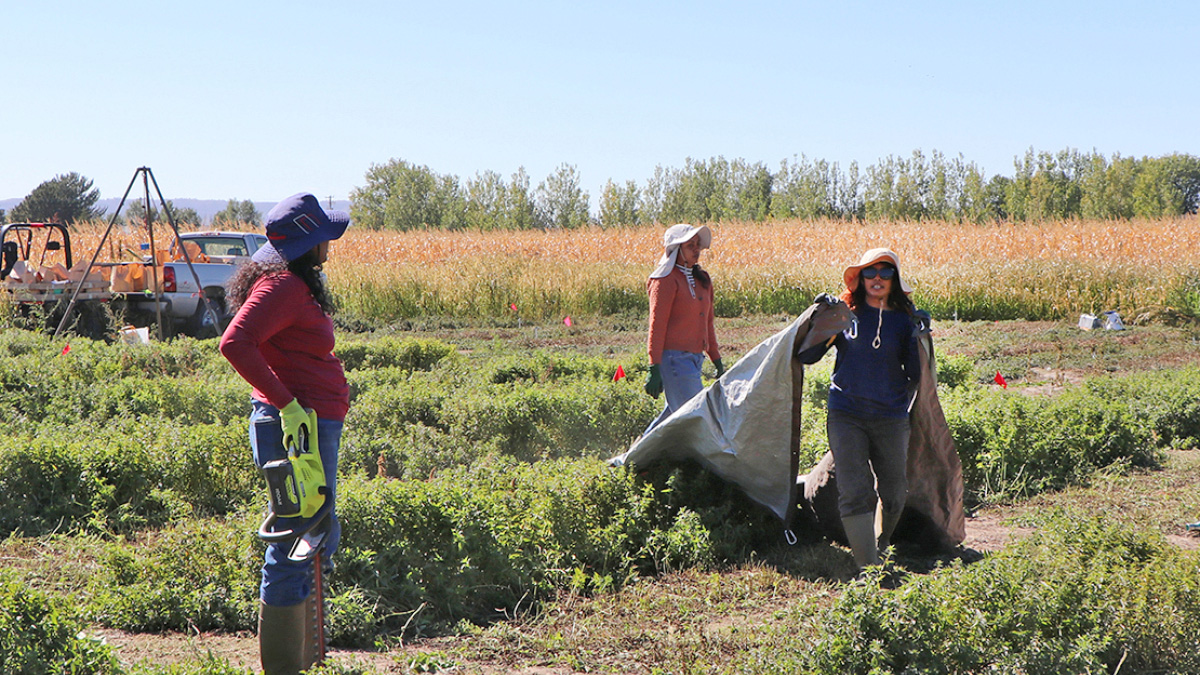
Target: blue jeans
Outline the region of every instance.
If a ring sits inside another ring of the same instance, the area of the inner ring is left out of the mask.
[[[703,354],[686,352],[675,350],[664,350],[659,367],[663,383],[663,391],[666,401],[664,409],[649,425],[642,434],[647,433],[676,411],[686,402],[702,391],[701,368],[704,358]]]
[[[288,560],[287,556],[293,542],[268,544],[262,569],[260,596],[265,604],[273,606],[291,606],[305,600],[312,591],[313,577],[313,566],[311,562],[300,563]],[[255,464],[260,470],[268,462],[286,457],[278,408],[253,399],[249,422],[251,447]],[[318,418],[317,427],[318,446],[325,473],[327,489],[326,499],[335,500],[338,459],[343,422]],[[330,529],[322,554],[323,561],[329,561],[338,548],[341,527],[334,511],[330,513]],[[297,527],[302,527],[303,518],[294,518]]]

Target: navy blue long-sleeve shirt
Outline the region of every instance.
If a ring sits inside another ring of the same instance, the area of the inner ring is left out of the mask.
[[[837,336],[833,343],[837,352],[829,393],[828,408],[852,414],[889,417],[907,417],[911,389],[920,379],[920,365],[915,324],[907,312],[883,310],[866,306],[854,310],[854,321],[851,327]],[[829,345],[821,344],[796,355],[804,363],[815,363],[828,351]],[[878,327],[879,347],[874,346]],[[878,326],[882,315],[882,327]]]

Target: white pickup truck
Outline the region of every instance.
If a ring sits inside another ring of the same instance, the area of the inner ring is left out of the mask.
[[[160,309],[165,324],[173,325],[173,331],[199,337],[208,337],[219,335],[230,318],[225,300],[225,285],[239,265],[246,262],[268,239],[261,233],[207,231],[180,234],[192,262],[192,270],[175,251],[169,252],[172,259],[153,269],[148,256],[143,263],[124,263],[128,265],[141,265],[146,291],[121,291],[114,280],[113,295],[114,309],[122,308],[128,313],[146,321],[156,319]],[[154,294],[153,274],[160,274],[161,293]],[[207,311],[200,293],[207,297],[216,317]],[[146,324],[131,316],[134,324]]]

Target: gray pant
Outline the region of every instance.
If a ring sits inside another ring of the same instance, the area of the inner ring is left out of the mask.
[[[910,427],[909,419],[872,416],[861,416],[833,410],[828,412],[827,429],[830,449],[834,457],[840,516],[847,517],[875,511],[877,496],[886,511],[897,512],[903,509],[907,494],[906,462]]]

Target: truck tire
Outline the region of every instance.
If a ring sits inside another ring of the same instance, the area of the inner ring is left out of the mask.
[[[209,296],[208,300],[217,315],[217,320],[214,324],[213,318],[207,310],[204,301],[199,302],[189,322],[188,331],[192,336],[198,339],[204,339],[218,337],[222,334],[229,321],[223,296]]]
[[[91,301],[81,301],[75,305],[74,310],[75,316],[70,323],[70,330],[76,334],[96,340],[104,340],[108,335],[109,325],[108,318],[104,311],[104,307],[99,303]],[[50,328],[57,328],[57,323]],[[53,314],[58,315],[59,311]]]

